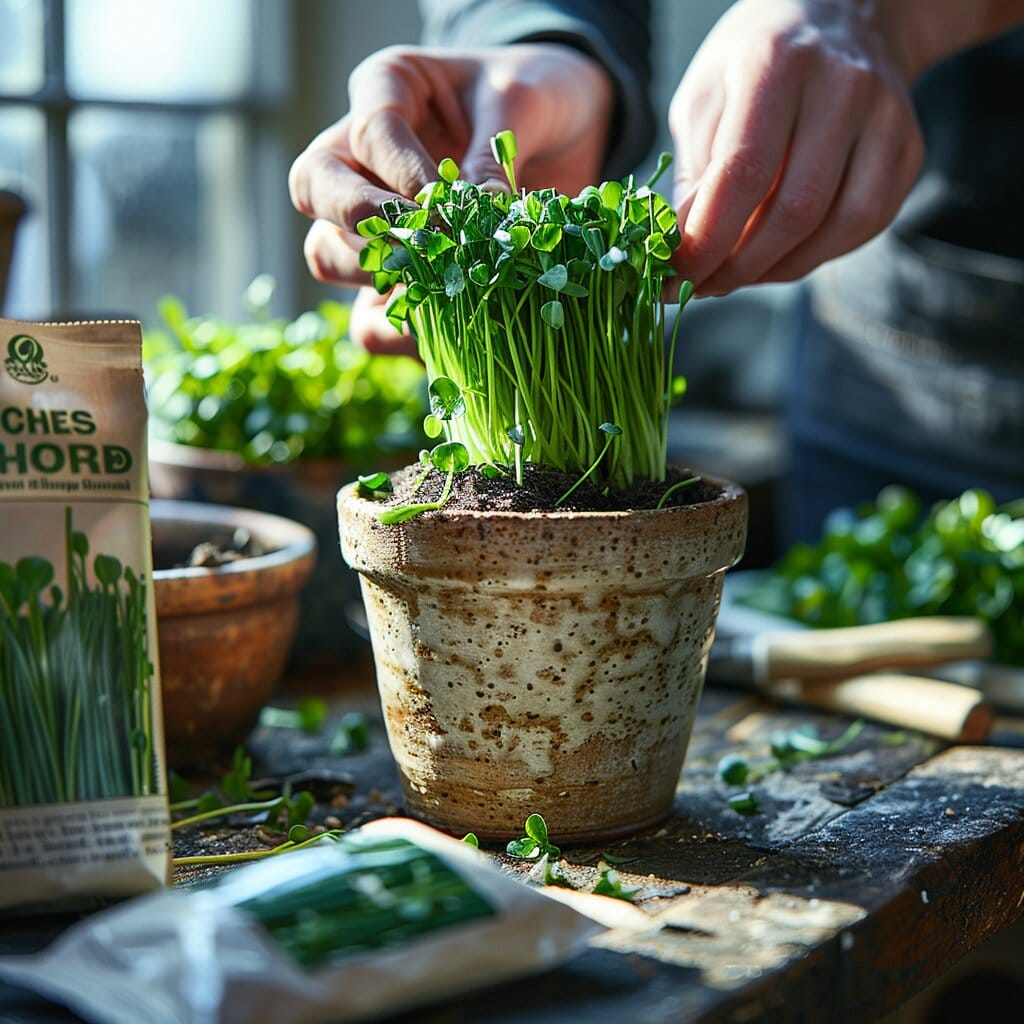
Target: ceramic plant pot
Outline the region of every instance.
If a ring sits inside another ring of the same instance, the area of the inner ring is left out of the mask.
[[[703,683],[725,571],[743,554],[747,517],[746,495],[735,485],[721,484],[717,499],[682,508],[624,513],[436,512],[391,526],[378,523],[379,505],[359,497],[352,485],[342,490],[338,500],[343,556],[360,575],[386,725],[410,813],[457,835],[471,830],[482,838],[503,839],[519,834],[529,813],[542,813],[552,835],[564,840],[598,839],[635,832],[663,820],[671,808]]]
[[[255,511],[215,505],[154,499],[150,504],[154,552],[154,582],[165,735],[169,760],[173,767],[201,764],[228,752],[246,737],[280,681],[298,629],[301,593],[310,576],[316,557],[316,540],[311,530],[299,523]],[[266,553],[213,567],[162,567],[185,558],[196,545],[231,536],[239,528],[246,530]]]

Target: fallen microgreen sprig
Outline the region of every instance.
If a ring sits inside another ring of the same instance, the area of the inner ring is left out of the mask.
[[[599,879],[591,890],[593,894],[611,897],[632,902],[637,893],[641,891],[640,887],[624,885],[620,873],[612,867],[607,867],[600,872]]]
[[[327,717],[328,707],[324,700],[314,697],[306,697],[299,700],[295,709],[289,709],[268,705],[261,710],[259,720],[261,726],[269,728],[294,728],[309,733],[316,733],[320,731]]]
[[[207,821],[241,815],[262,815],[266,824],[272,827],[290,828],[298,824],[305,824],[315,804],[315,800],[311,792],[303,790],[292,795],[283,794],[267,800],[233,804],[208,809],[172,822],[170,827],[173,832]]]
[[[175,867],[227,865],[262,859],[307,848],[322,842],[337,842],[343,834],[343,830],[335,829],[313,834],[305,825],[294,825],[289,831],[289,838],[285,842],[266,850],[247,851],[235,853],[188,856],[173,858],[172,862]]]
[[[367,748],[369,741],[369,731],[366,717],[358,712],[347,712],[341,718],[336,728],[328,750],[329,756],[342,756],[363,751]]]
[[[286,829],[305,824],[316,803],[312,793],[303,790],[293,794],[286,788],[280,795],[271,790],[256,790],[251,786],[252,761],[240,745],[234,749],[231,767],[226,771],[217,788],[209,789],[198,797],[171,803],[170,810],[174,813],[191,810],[195,813],[171,822],[171,830],[176,831],[206,821],[239,815],[262,815],[266,824]]]
[[[493,138],[492,148],[508,179],[510,192],[495,191],[460,179],[457,164],[446,158],[438,167],[439,179],[425,186],[412,209],[406,200],[386,200],[379,214],[356,225],[366,242],[359,259],[382,295],[403,284],[386,309],[397,330],[409,322],[432,385],[456,389],[464,405],[457,415],[437,417],[427,428],[444,427],[448,443],[461,443],[466,455],[444,455],[446,484],[439,502],[408,506],[408,513],[388,509],[386,522],[398,522],[442,505],[450,491],[450,475],[462,464],[508,466],[521,484],[525,462],[592,476],[597,484],[626,490],[637,478],[663,482],[666,475],[668,408],[685,388],[671,373],[679,317],[666,352],[663,282],[674,273],[670,258],[680,239],[675,208],[652,187],[671,159],[663,158],[649,182],[639,186],[633,177],[589,186],[573,198],[549,189],[517,192],[514,168],[516,141],[509,131]],[[693,292],[688,282],[678,295],[682,306]]]
[[[722,781],[731,786],[750,785],[779,770],[786,771],[800,763],[833,755],[841,752],[852,743],[864,728],[864,721],[859,719],[851,723],[840,736],[828,741],[820,739],[814,726],[809,724],[789,730],[777,730],[770,738],[772,758],[752,764],[736,753],[725,754],[717,763],[717,774]],[[761,809],[756,794],[748,790],[728,797],[728,803],[732,809],[744,814],[757,814]]]

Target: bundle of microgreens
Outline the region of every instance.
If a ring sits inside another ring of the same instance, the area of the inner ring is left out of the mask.
[[[663,481],[666,475],[668,408],[686,384],[671,374],[678,320],[666,353],[663,280],[674,272],[669,258],[680,240],[675,209],[651,187],[671,160],[664,154],[652,179],[638,188],[632,177],[588,187],[573,199],[550,189],[517,192],[513,163],[516,152],[514,136],[506,130],[492,139],[492,148],[507,177],[511,192],[494,191],[459,179],[459,167],[449,158],[439,164],[440,179],[424,188],[413,205],[400,198],[383,203],[382,214],[361,221],[357,228],[368,241],[360,257],[380,294],[403,284],[387,309],[396,328],[409,321],[431,380],[428,433],[446,438],[425,460],[450,476],[470,464],[511,467],[521,484],[523,463],[536,463],[575,473],[620,490],[640,479]],[[679,293],[680,308],[693,292],[688,281]]]
[[[0,806],[42,804],[156,793],[152,719],[152,667],[146,647],[146,591],[143,579],[113,556],[98,553],[92,563],[95,585],[87,577],[88,538],[72,528],[70,510],[66,512],[65,539],[68,574],[66,591],[54,585],[55,569],[46,558],[26,556],[12,565],[0,561]]]

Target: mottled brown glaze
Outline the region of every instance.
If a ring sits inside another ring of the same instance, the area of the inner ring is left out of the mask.
[[[659,511],[599,513],[436,512],[400,524],[381,525],[378,506],[346,488],[338,495],[342,553],[360,574],[388,734],[411,813],[454,833],[471,831],[490,839],[518,835],[529,813],[542,813],[552,833],[564,839],[602,838],[635,831],[663,819],[670,809],[701,690],[726,568],[738,561],[746,541],[746,494],[726,483],[715,501]]]
[[[192,765],[224,753],[245,738],[277,686],[295,638],[299,613],[299,595],[312,571],[316,556],[315,538],[308,528],[284,518],[252,511],[192,502],[153,501],[151,519],[155,545],[172,536],[194,544],[210,538],[211,531],[245,526],[269,553],[214,568],[157,569],[154,577],[164,728],[169,762],[174,766]]]

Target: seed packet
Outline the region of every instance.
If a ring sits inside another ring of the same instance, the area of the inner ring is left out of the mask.
[[[89,1021],[110,1024],[307,1024],[372,1020],[552,967],[582,950],[604,927],[580,912],[497,870],[480,851],[415,821],[382,819],[334,840],[237,868],[210,887],[147,894],[79,922],[38,955],[0,957],[0,979],[69,1007]]]
[[[139,323],[34,324],[0,320],[0,907],[89,907],[97,902],[129,896],[166,883],[170,864],[169,816],[166,795],[148,501],[145,404]]]

